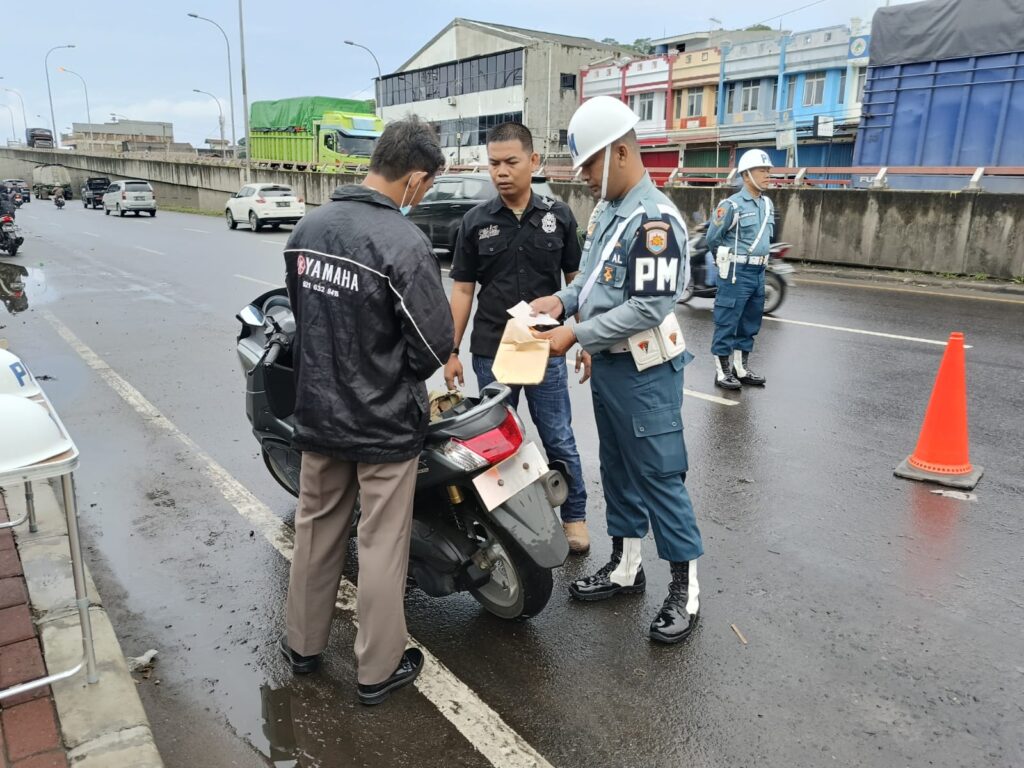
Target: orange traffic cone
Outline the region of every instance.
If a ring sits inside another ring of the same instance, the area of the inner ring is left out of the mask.
[[[926,481],[963,489],[971,489],[977,486],[984,468],[971,466],[969,453],[964,337],[962,333],[954,332],[950,336],[939,370],[914,452],[895,469],[895,475],[903,478]]]

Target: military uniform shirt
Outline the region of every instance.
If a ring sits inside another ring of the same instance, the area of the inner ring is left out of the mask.
[[[658,326],[672,311],[689,278],[688,245],[686,226],[674,204],[654,184],[647,174],[620,200],[601,203],[589,222],[580,273],[572,283],[556,295],[563,304],[565,317],[579,312],[580,317],[575,329],[577,339],[586,351],[593,353],[604,351],[637,333]],[[629,282],[631,274],[628,262],[634,254],[657,251],[658,263],[675,265],[672,283],[657,295],[635,295]],[[649,220],[662,219],[670,225],[672,236],[664,246],[660,245],[657,233],[645,234],[644,217]],[[602,262],[603,255],[616,236],[615,247],[608,260]],[[592,280],[594,272],[599,269],[598,279]]]
[[[774,211],[770,200],[762,194],[756,199],[745,187],[738,192],[720,203],[716,209],[706,235],[706,242],[713,255],[719,246],[726,246],[740,257],[764,257],[768,255],[774,231]],[[762,233],[762,226],[766,216],[770,218]],[[738,222],[738,250],[737,247],[737,231],[733,225]],[[760,231],[761,237],[756,239]]]

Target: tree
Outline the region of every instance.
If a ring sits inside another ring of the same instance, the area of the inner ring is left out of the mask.
[[[763,24],[756,24],[745,28],[744,32],[745,31],[772,31],[772,28],[770,26]]]
[[[611,45],[642,55],[649,55],[653,53],[653,48],[650,38],[638,38],[631,44],[622,43],[613,38],[607,37],[600,41],[601,43]]]

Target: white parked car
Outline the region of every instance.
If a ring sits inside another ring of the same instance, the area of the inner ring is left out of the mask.
[[[102,198],[104,213],[109,216],[112,210],[122,217],[128,212],[133,211],[137,217],[143,211],[147,211],[152,217],[156,217],[157,205],[153,190],[149,182],[144,180],[125,180],[112,183],[107,189]]]
[[[247,184],[227,200],[225,211],[226,220],[230,229],[235,229],[240,222],[248,222],[251,231],[259,231],[265,224],[276,230],[283,224],[295,224],[305,215],[305,204],[302,196],[297,196],[291,188],[283,184]]]

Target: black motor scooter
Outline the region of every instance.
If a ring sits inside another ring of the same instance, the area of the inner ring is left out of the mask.
[[[792,275],[796,272],[793,266],[783,261],[792,248],[790,244],[782,242],[771,243],[769,258],[765,275],[765,297],[764,314],[771,314],[781,306],[788,288],[793,285]],[[717,285],[708,285],[706,257],[708,250],[706,239],[707,222],[699,225],[690,232],[689,248],[691,272],[691,280],[680,297],[678,303],[687,303],[693,298],[714,298],[717,293]]]
[[[21,234],[20,230],[16,224],[12,214],[2,214],[0,217],[0,250],[4,251],[11,257],[16,256],[18,250],[24,242],[24,238]]]
[[[477,398],[467,398],[432,421],[419,464],[414,504],[409,576],[427,595],[442,596],[466,590],[490,612],[504,619],[521,619],[538,614],[548,601],[552,590],[552,569],[563,565],[568,554],[568,543],[554,508],[563,504],[569,491],[564,473],[550,467],[534,444],[525,440],[523,423],[506,401],[511,391],[501,383],[485,387]],[[301,453],[292,447],[295,388],[291,352],[295,323],[284,288],[260,295],[236,315],[242,326],[236,346],[246,379],[246,412],[269,472],[282,487],[298,496]]]

